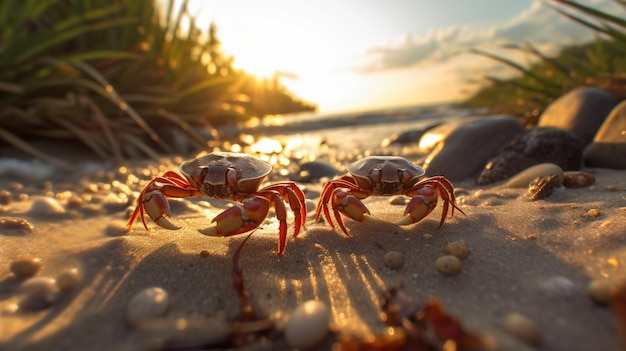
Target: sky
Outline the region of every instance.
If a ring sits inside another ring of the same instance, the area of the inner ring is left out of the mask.
[[[324,0],[309,1],[274,0],[190,0],[189,10],[203,29],[214,21],[225,53],[234,57],[234,66],[260,76],[270,76],[275,72],[282,72],[281,83],[298,97],[317,104],[321,113],[345,112],[457,101],[474,92],[485,75],[511,76],[512,71],[492,60],[466,52],[470,48],[478,48],[514,58],[521,63],[528,63],[530,59],[517,51],[500,49],[503,44],[528,42],[546,54],[556,54],[560,46],[590,40],[594,36],[591,31],[557,13],[546,5],[552,0]],[[577,2],[613,13],[623,13],[624,9],[611,0],[578,0]]]

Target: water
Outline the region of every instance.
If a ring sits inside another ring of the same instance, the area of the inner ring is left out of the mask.
[[[479,113],[476,109],[461,108],[451,105],[439,105],[435,106],[423,106],[346,114],[330,115],[319,115],[315,114],[287,116],[269,117],[259,123],[252,128],[244,128],[244,132],[278,141],[283,144],[285,148],[292,150],[298,148],[307,154],[319,153],[329,148],[341,153],[354,153],[361,154],[366,153],[385,152],[383,142],[394,135],[413,130],[421,130],[438,123]]]

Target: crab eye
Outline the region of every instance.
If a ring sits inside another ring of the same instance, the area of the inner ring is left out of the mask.
[[[410,181],[411,180],[413,176],[412,176],[411,172],[402,169],[398,171],[398,177],[401,183],[406,183]]]
[[[208,167],[204,166],[200,167],[197,168],[191,175],[194,181],[198,184],[200,184],[204,182],[207,176],[208,172]]]
[[[381,179],[382,175],[382,173],[380,169],[374,168],[376,169],[372,169],[369,173],[369,176],[370,180],[374,183],[379,183]]]
[[[236,169],[232,168],[228,168],[228,169],[225,176],[227,185],[230,186],[234,186],[237,184],[238,178],[237,172]]]

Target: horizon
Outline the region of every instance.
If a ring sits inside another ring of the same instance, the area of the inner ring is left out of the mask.
[[[270,0],[260,3],[249,0],[190,0],[188,9],[201,28],[207,28],[211,22],[215,23],[224,53],[234,57],[234,67],[264,78],[278,73],[282,85],[299,98],[317,105],[319,114],[335,114],[397,108],[403,106],[445,103],[462,100],[482,86],[485,74],[510,79],[516,72],[503,64],[466,51],[470,48],[479,48],[527,64],[535,61],[517,50],[503,50],[500,45],[530,43],[546,55],[555,55],[564,46],[583,43],[592,39],[594,33],[551,9],[540,0],[521,0],[513,3],[491,0],[469,3],[459,0],[448,0],[435,3],[421,3],[408,0],[398,0],[383,4],[374,0],[336,3],[323,1],[312,4],[293,4],[287,0]],[[578,1],[609,12],[622,7],[610,0]]]

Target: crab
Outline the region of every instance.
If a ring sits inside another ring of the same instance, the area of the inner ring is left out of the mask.
[[[271,165],[248,154],[224,152],[215,152],[201,157],[183,162],[179,168],[183,176],[175,172],[168,171],[150,181],[137,198],[137,205],[129,220],[127,227],[130,232],[134,222],[140,217],[145,229],[149,231],[144,212],[160,227],[172,230],[181,229],[166,218],[172,216],[167,197],[180,198],[195,196],[202,196],[233,201],[234,205],[216,216],[211,222],[216,224],[198,231],[202,234],[212,236],[228,236],[248,232],[258,227],[265,219],[271,206],[275,208],[276,216],[279,221],[279,237],[278,254],[283,254],[286,246],[287,228],[287,213],[285,202],[289,204],[291,210],[294,214],[294,238],[298,235],[306,220],[306,209],[303,191],[294,182],[286,181],[275,183],[259,189],[264,179],[272,170]]]
[[[444,224],[450,205],[452,209],[449,217],[452,217],[455,209],[466,215],[456,204],[453,185],[443,176],[424,178],[425,170],[402,157],[392,156],[369,156],[351,164],[348,168],[349,173],[326,183],[321,194],[316,210],[316,222],[323,213],[326,220],[334,230],[336,228],[329,211],[331,207],[336,222],[346,235],[350,236],[341,215],[360,222],[367,222],[370,217],[370,212],[361,200],[371,196],[405,195],[411,198],[398,225],[406,225],[419,222],[433,211],[437,204],[438,198],[443,199],[443,208],[439,228]]]

